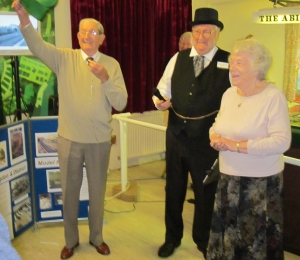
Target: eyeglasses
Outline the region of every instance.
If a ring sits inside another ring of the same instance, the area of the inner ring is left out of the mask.
[[[212,32],[216,31],[214,30],[201,30],[203,31],[199,30],[192,30],[192,34],[196,37],[198,37],[202,34],[203,37],[207,38],[211,36]]]
[[[91,36],[95,36],[100,34],[93,30],[92,31],[80,30],[79,32],[80,34],[85,36],[86,35]]]

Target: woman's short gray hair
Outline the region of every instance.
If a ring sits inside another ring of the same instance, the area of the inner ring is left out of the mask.
[[[265,80],[267,73],[271,66],[272,62],[272,56],[268,49],[261,43],[257,40],[253,38],[248,38],[250,39],[244,39],[238,40],[235,42],[230,56],[229,59],[230,61],[231,55],[235,54],[239,52],[249,53],[252,57],[252,61],[253,69],[258,72],[258,74],[257,78],[260,80]]]
[[[82,23],[85,22],[95,22],[93,23],[97,24],[98,29],[99,33],[100,34],[104,34],[104,28],[102,24],[98,21],[96,19],[90,18],[85,18],[81,20],[79,24],[79,28],[80,28]]]

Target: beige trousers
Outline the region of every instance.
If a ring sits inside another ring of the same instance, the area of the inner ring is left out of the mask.
[[[65,139],[59,135],[58,140],[58,154],[61,177],[62,190],[63,196],[63,212],[66,247],[69,248],[73,247],[79,241],[78,222],[79,197],[83,176],[83,166],[85,162],[88,183],[89,205],[89,209],[88,218],[90,234],[90,241],[95,245],[100,245],[103,241],[102,231],[104,210],[104,203],[106,184],[111,142],[97,143],[90,144],[73,142]]]

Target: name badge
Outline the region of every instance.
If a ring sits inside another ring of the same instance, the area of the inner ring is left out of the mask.
[[[229,63],[227,62],[217,62],[217,67],[223,69],[228,69],[229,67]]]

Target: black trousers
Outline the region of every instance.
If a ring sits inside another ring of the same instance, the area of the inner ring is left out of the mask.
[[[207,247],[212,215],[217,182],[204,186],[203,181],[206,175],[206,170],[209,170],[219,154],[211,148],[207,139],[204,143],[203,138],[209,138],[201,136],[190,138],[183,132],[178,135],[167,129],[166,136],[166,191],[165,220],[166,230],[165,241],[173,243],[178,242],[183,238],[183,225],[182,212],[186,196],[188,177],[189,172],[191,175],[195,199],[195,204],[193,226],[193,239],[200,249],[204,249]]]

